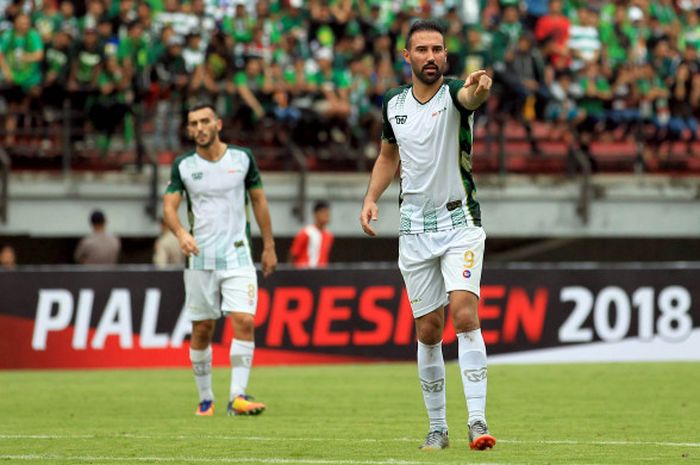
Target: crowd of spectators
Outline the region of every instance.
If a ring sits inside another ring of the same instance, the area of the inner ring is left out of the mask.
[[[152,150],[177,152],[181,147],[183,109],[192,101],[214,101],[228,128],[253,136],[272,135],[272,142],[284,146],[290,137],[299,144],[321,146],[328,141],[355,147],[367,157],[375,155],[380,136],[382,95],[388,88],[410,81],[410,68],[402,59],[405,33],[414,18],[437,18],[445,23],[449,75],[463,77],[475,69],[486,68],[494,77],[494,102],[481,114],[488,122],[516,121],[524,126],[534,155],[542,151],[530,127],[535,120],[550,122],[551,136],[579,144],[585,153],[592,140],[604,133],[644,140],[647,159],[667,156],[673,141],[684,140],[690,149],[697,136],[700,113],[700,0],[619,0],[614,2],[557,0],[186,0],[0,0],[0,86],[3,144],[14,144],[19,126],[38,128],[52,124],[66,104],[79,116],[77,143],[83,132],[97,134],[97,145],[105,152],[114,133],[121,130],[127,139],[133,131],[133,110],[140,107],[152,132]]]

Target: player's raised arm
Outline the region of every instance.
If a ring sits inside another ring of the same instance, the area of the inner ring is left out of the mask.
[[[470,74],[465,81],[463,88],[458,92],[457,97],[461,105],[468,110],[475,110],[488,98],[493,80],[487,75],[485,70],[477,70]]]
[[[363,231],[370,236],[376,236],[376,233],[370,225],[369,222],[378,219],[378,208],[376,203],[382,194],[391,183],[399,164],[399,153],[397,144],[388,142],[383,139],[380,152],[373,168],[368,187],[364,200],[360,217],[360,221]]]
[[[269,276],[276,268],[278,261],[276,254],[268,203],[266,197],[262,188],[252,188],[248,190],[251,201],[252,209],[261,233],[263,244],[263,250],[261,260],[262,270],[265,277]]]

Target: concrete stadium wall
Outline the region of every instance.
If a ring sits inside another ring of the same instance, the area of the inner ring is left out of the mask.
[[[506,237],[673,237],[700,238],[700,177],[629,176],[597,176],[592,179],[589,222],[585,223],[577,214],[580,185],[578,179],[558,176],[482,176],[477,178],[478,194],[488,235],[493,238]],[[9,193],[9,221],[0,225],[0,235],[28,235],[38,237],[76,237],[88,232],[88,216],[91,210],[99,207],[107,213],[109,229],[123,237],[144,237],[156,235],[160,227],[144,211],[149,192],[147,174],[114,173],[96,174],[75,174],[69,178],[31,173],[13,173],[10,178]],[[307,185],[306,217],[310,218],[311,206],[318,198],[331,201],[333,212],[330,228],[340,237],[361,237],[362,233],[357,221],[369,174],[310,174]],[[275,233],[282,238],[292,236],[302,224],[293,213],[298,191],[298,175],[294,173],[267,173],[263,177],[272,212]],[[380,237],[394,237],[398,228],[398,204],[399,184],[395,181],[380,201],[380,221],[376,224]],[[159,192],[163,192],[167,183],[168,169],[161,169]]]

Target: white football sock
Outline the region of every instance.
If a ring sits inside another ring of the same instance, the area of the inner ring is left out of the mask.
[[[212,349],[210,345],[206,349],[198,350],[190,348],[190,358],[192,365],[196,384],[199,394],[200,402],[208,400],[214,401],[214,395],[212,389]]]
[[[470,425],[473,421],[480,420],[485,421],[486,394],[487,392],[487,376],[486,351],[481,329],[478,329],[457,334],[458,340],[458,356],[460,369],[469,416],[468,422]]]
[[[430,431],[439,430],[447,431],[446,412],[445,377],[445,367],[442,349],[442,342],[432,345],[427,345],[418,341],[417,359],[419,378],[424,400],[428,415],[430,424]]]
[[[230,348],[231,373],[230,396],[230,401],[240,395],[244,395],[247,387],[251,369],[255,345],[253,341],[245,341],[233,339]]]

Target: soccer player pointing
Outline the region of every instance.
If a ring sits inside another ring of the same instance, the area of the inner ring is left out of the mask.
[[[449,445],[446,417],[445,374],[442,343],[445,320],[445,305],[449,304],[458,338],[459,363],[468,411],[468,434],[471,448],[481,450],[493,447],[497,440],[489,434],[485,414],[487,378],[486,353],[477,312],[485,239],[471,166],[473,134],[473,112],[488,98],[492,79],[482,70],[470,74],[465,81],[443,78],[447,52],[442,28],[434,21],[416,21],[409,30],[403,55],[412,68],[412,83],[385,92],[383,103],[383,129],[381,150],[372,172],[360,218],[363,230],[370,236],[377,235],[369,222],[378,219],[377,200],[390,184],[400,161],[401,173],[399,251],[399,267],[403,277],[415,320],[418,343],[417,360],[420,383],[430,423],[429,432],[420,449],[427,450],[443,449]]]
[[[249,149],[225,144],[218,138],[223,124],[210,104],[192,106],[188,113],[187,127],[189,135],[195,142],[196,149],[177,158],[173,164],[170,183],[164,196],[164,221],[177,237],[183,252],[188,258],[184,274],[185,294],[185,310],[192,323],[192,334],[190,344],[190,356],[200,401],[195,414],[203,416],[213,415],[214,409],[214,396],[212,390],[212,354],[211,343],[216,320],[225,315],[230,315],[234,331],[230,352],[232,371],[228,409],[229,415],[260,414],[266,405],[251,400],[245,393],[251,369],[254,349],[254,320],[258,292],[256,272],[253,263],[247,211],[249,201],[261,232],[263,244],[262,267],[265,277],[273,272],[277,264],[268,205],[257,166]],[[186,230],[179,221],[177,210],[181,202],[183,192],[187,195],[190,230]]]

